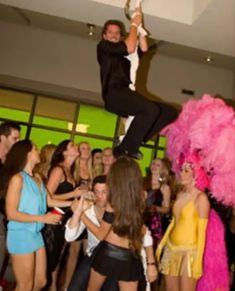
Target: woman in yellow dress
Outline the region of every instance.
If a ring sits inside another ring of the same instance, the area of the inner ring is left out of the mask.
[[[160,262],[160,271],[165,275],[166,285],[166,291],[191,291],[195,290],[197,281],[202,276],[202,265],[205,242],[207,222],[210,209],[210,204],[208,200],[207,195],[198,189],[194,171],[194,164],[185,162],[182,166],[180,174],[180,178],[182,186],[182,190],[178,194],[173,207],[173,218],[157,250],[157,257]]]

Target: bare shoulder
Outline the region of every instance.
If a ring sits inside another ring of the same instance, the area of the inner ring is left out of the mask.
[[[18,174],[13,175],[11,179],[10,178],[10,183],[12,183],[13,185],[13,183],[18,185],[23,183],[23,178],[21,174],[20,173],[16,173]]]
[[[208,197],[204,192],[200,192],[198,195],[196,201],[197,199],[197,204],[200,204],[198,205],[202,204],[206,205],[210,205],[208,198]]]
[[[52,169],[51,173],[62,174],[63,174],[63,170],[61,166],[56,166]]]
[[[168,194],[171,190],[169,185],[167,184],[163,184],[161,187],[162,192],[167,192]]]
[[[14,193],[14,194],[19,191],[21,191],[21,190],[23,186],[23,178],[21,174],[20,173],[16,173],[18,174],[13,175],[9,182],[7,193],[8,196],[10,193]]]
[[[210,203],[207,196],[204,192],[200,192],[197,197],[196,202],[196,204],[198,211],[200,217],[204,218],[208,217],[210,208]]]
[[[106,209],[104,209],[108,212],[114,212],[114,211],[110,204],[108,203],[107,202]]]
[[[59,166],[57,166],[53,168],[50,174],[50,177],[49,178],[53,177],[53,178],[55,177],[60,179],[64,176],[63,169]]]

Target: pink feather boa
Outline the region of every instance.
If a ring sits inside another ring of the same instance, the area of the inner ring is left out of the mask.
[[[206,238],[206,242],[204,254],[203,265],[203,275],[200,279],[197,284],[197,291],[229,291],[229,278],[228,263],[224,235],[224,227],[217,213],[212,209],[210,212],[207,229]]]

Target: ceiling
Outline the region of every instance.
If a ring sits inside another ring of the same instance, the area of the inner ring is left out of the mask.
[[[231,70],[235,70],[235,0],[144,0],[142,6],[145,17],[145,24],[151,35],[151,42],[154,53],[185,59],[191,61],[219,67]],[[124,7],[127,0],[29,0],[0,0],[0,20],[17,23],[23,25],[34,26],[40,28],[92,39],[96,41],[100,38],[100,34],[102,25],[105,20],[112,18],[120,19],[128,26],[128,21],[124,14]],[[87,23],[91,23],[95,25],[95,33],[92,37],[87,34],[88,30]],[[205,60],[208,55],[214,60],[208,63]],[[133,7],[134,0],[130,2],[130,7]]]

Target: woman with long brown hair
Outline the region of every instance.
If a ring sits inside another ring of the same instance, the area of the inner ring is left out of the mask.
[[[59,223],[61,219],[61,215],[56,215],[51,212],[47,212],[47,203],[50,207],[57,206],[68,206],[72,203],[53,200],[45,188],[39,175],[34,175],[33,170],[36,164],[40,162],[39,152],[34,144],[29,140],[22,140],[13,145],[6,158],[2,171],[0,184],[6,195],[6,211],[8,220],[7,233],[7,247],[11,257],[13,269],[16,280],[16,291],[23,291],[40,290],[46,284],[46,255],[44,243],[41,231],[45,224],[51,224],[55,225]]]
[[[82,191],[78,188],[74,179],[73,174],[74,164],[79,155],[78,147],[70,140],[65,140],[58,144],[52,157],[51,166],[49,172],[47,183],[47,187],[53,197],[60,200],[65,201],[71,201],[75,199],[81,195]],[[57,290],[57,280],[60,262],[61,259],[64,252],[66,243],[65,244],[64,233],[65,229],[64,225],[66,221],[72,214],[70,209],[65,209],[65,213],[64,218],[61,225],[51,226],[46,226],[44,233],[46,244],[48,259],[48,267],[49,279],[51,276],[51,290]],[[65,278],[67,278],[67,267],[70,264],[66,264],[66,273]]]
[[[143,243],[143,238],[146,231],[143,220],[144,202],[144,193],[142,185],[142,176],[138,164],[130,158],[122,157],[113,164],[107,178],[107,183],[109,192],[108,197],[108,203],[100,227],[95,226],[83,213],[81,216],[82,221],[86,224],[88,228],[98,239],[102,240],[95,251],[92,263],[92,267],[88,289],[90,291],[100,290],[106,278],[112,278],[118,282],[120,290],[124,290],[133,291],[137,290],[139,280],[143,274],[141,257],[140,254]],[[147,272],[149,276],[150,281],[155,280],[157,275],[153,252],[150,250],[147,254],[148,268]]]

